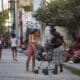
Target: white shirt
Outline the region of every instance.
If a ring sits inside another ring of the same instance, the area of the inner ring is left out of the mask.
[[[16,38],[11,38],[11,47],[17,47],[17,42],[16,44],[17,40]]]
[[[48,53],[46,52],[41,53],[44,55],[45,55]]]

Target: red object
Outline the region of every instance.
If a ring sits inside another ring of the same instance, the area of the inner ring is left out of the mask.
[[[76,57],[80,59],[80,49],[78,50],[73,51],[74,55],[74,57]]]

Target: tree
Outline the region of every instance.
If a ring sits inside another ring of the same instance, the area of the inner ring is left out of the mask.
[[[9,19],[9,10],[7,9],[5,10],[3,11],[5,12],[0,12],[0,32],[2,32],[3,27],[2,23],[4,23],[5,19]],[[3,15],[3,16],[2,17],[2,15]]]
[[[69,27],[75,27],[80,25],[80,0],[53,0],[55,1],[51,1],[51,3],[47,3],[46,7],[45,8],[41,8],[37,10],[35,15],[36,19],[41,20],[39,21],[45,22],[48,26],[50,22],[52,25],[66,26]]]

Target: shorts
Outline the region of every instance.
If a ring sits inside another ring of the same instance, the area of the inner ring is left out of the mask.
[[[16,51],[17,53],[17,47],[11,47],[12,52],[13,51]]]
[[[53,50],[54,54],[53,53],[54,58],[53,56],[54,60],[54,63],[57,65],[63,64],[63,61],[64,57],[63,59],[64,50],[63,46],[61,46]]]
[[[2,45],[0,45],[0,49],[2,49]]]
[[[29,45],[27,51],[27,56],[30,57],[32,56],[35,57],[35,52],[33,48]]]

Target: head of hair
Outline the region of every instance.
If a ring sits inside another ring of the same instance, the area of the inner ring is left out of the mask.
[[[56,32],[56,29],[55,28],[51,28],[50,31],[52,35],[54,32]]]
[[[37,29],[32,29],[32,30],[30,34],[34,34],[35,33],[40,31]]]
[[[76,34],[77,33],[73,32],[70,34],[72,35],[72,39],[75,40],[76,40]]]
[[[15,38],[17,36],[15,34],[11,34],[12,38]]]

